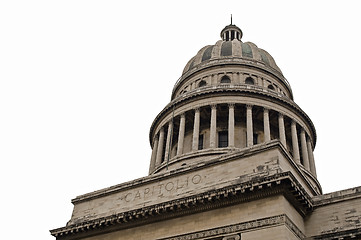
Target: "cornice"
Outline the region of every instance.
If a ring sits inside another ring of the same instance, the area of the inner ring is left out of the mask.
[[[353,188],[352,188],[334,192],[329,193],[322,195],[315,196],[312,198],[315,207],[320,207],[331,204],[338,203],[344,201],[349,201],[355,199],[361,199],[361,186]]]
[[[152,124],[150,129],[149,138],[150,144],[152,144],[152,140],[153,132],[157,122],[163,117],[172,111],[179,106],[183,105],[198,98],[207,96],[208,95],[217,94],[217,96],[221,96],[221,94],[232,94],[236,93],[238,97],[240,95],[267,98],[271,98],[273,103],[275,100],[283,104],[284,104],[298,113],[308,122],[312,130],[313,134],[313,138],[314,148],[316,145],[317,137],[316,130],[313,123],[306,113],[293,101],[286,97],[282,96],[282,95],[257,86],[243,85],[245,84],[232,85],[222,84],[222,85],[206,87],[196,89],[176,98],[166,105],[162,111],[157,115]]]
[[[170,201],[163,202],[158,204],[112,215],[59,228],[50,231],[52,235],[59,239],[75,239],[79,237],[94,235],[131,227],[175,217],[208,210],[261,198],[277,194],[283,194],[295,207],[299,212],[303,215],[312,210],[312,202],[310,197],[290,172],[286,172],[264,177],[260,177],[244,182],[235,181],[226,187],[209,191],[203,193],[185,197]]]

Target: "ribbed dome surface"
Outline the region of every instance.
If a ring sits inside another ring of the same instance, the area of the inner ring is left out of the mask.
[[[243,42],[237,39],[233,39],[232,41],[228,41],[220,40],[214,45],[209,45],[204,47],[192,58],[189,61],[186,65],[183,71],[183,74],[195,67],[202,64],[212,60],[230,58],[241,58],[247,60],[253,60],[257,62],[260,62],[282,74],[281,70],[279,68],[276,64],[272,56],[266,51],[262,49],[257,47],[257,45],[251,42]]]

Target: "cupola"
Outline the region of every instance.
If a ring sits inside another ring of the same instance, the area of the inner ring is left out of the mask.
[[[231,41],[235,39],[240,41],[241,39],[243,34],[240,28],[235,25],[231,24],[227,26],[222,30],[220,35],[223,41]]]

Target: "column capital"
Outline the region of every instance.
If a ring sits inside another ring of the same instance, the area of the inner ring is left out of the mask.
[[[278,116],[283,118],[284,116],[284,114],[280,112],[278,112]]]
[[[235,107],[235,103],[228,103],[229,108],[234,108]]]
[[[264,112],[269,112],[269,108],[265,107],[263,107]]]
[[[185,112],[184,112],[179,115],[181,118],[185,118]]]
[[[217,105],[218,104],[212,104],[210,105],[212,109],[216,109]]]
[[[251,109],[253,106],[252,104],[246,104],[247,109]]]
[[[192,109],[196,112],[199,112],[200,111],[200,107],[196,107]]]

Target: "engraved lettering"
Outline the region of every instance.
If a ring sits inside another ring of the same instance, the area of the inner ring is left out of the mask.
[[[199,184],[201,181],[201,176],[199,175],[194,175],[192,178],[192,183],[195,184]]]
[[[134,201],[136,199],[140,199],[141,197],[140,192],[138,190],[134,198]]]
[[[145,197],[149,194],[150,190],[150,188],[145,188],[144,191],[144,197]]]
[[[132,193],[128,193],[124,196],[126,197],[124,198],[126,202],[130,202],[130,199],[127,197],[132,195]]]
[[[163,184],[158,184],[159,189],[159,193],[157,194],[161,194],[162,192],[162,187],[165,185]]]
[[[174,183],[173,182],[169,182],[165,185],[165,189],[168,191],[171,191],[174,187]]]
[[[176,190],[180,189],[184,187],[184,184],[180,186],[179,181],[179,179],[177,179],[176,184]]]
[[[188,187],[188,181],[189,177],[187,175],[185,187]]]
[[[145,200],[143,199],[149,198],[154,195],[160,198],[164,196],[171,196],[171,194],[184,191],[191,186],[199,184],[202,182],[202,176],[198,174],[187,176],[183,178],[179,178],[173,179],[168,182],[162,182],[146,186],[143,188],[139,188],[129,192],[125,192],[119,200],[127,202],[138,201]]]

